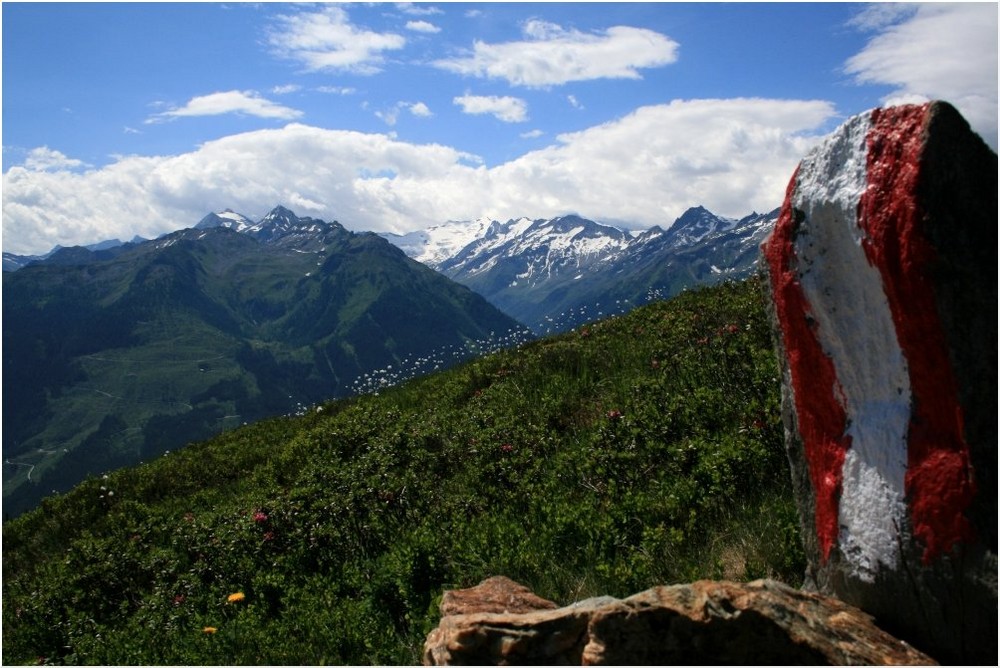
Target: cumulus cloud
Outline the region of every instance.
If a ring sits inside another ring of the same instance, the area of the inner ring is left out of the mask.
[[[383,52],[400,49],[407,43],[402,36],[392,33],[381,33],[357,27],[350,23],[347,13],[342,7],[328,5],[317,11],[278,16],[267,40],[276,55],[300,62],[308,71],[345,71],[361,74],[373,74],[379,72],[384,61]]]
[[[846,62],[845,69],[858,83],[888,85],[894,89],[881,100],[887,105],[942,99],[950,102],[960,110],[973,127],[996,151],[998,114],[998,11],[995,3],[945,3],[885,8],[879,5],[862,12],[854,22],[854,26],[877,31],[862,50]]]
[[[34,171],[63,170],[69,170],[88,166],[83,161],[74,158],[70,158],[58,150],[51,149],[46,146],[35,148],[28,152],[24,162],[24,167],[29,170]]]
[[[464,75],[503,79],[514,85],[544,87],[572,82],[608,78],[639,79],[639,68],[657,67],[673,63],[677,58],[678,43],[666,36],[648,29],[616,25],[600,33],[587,33],[538,20],[530,20],[522,27],[526,40],[493,44],[476,40],[470,53],[434,62],[437,67]]]
[[[183,106],[158,113],[147,119],[145,123],[154,123],[181,117],[207,116],[231,113],[245,114],[263,118],[290,120],[303,116],[302,112],[268,100],[255,91],[243,91],[233,90],[194,97]]]
[[[461,106],[464,113],[469,114],[490,114],[505,122],[522,122],[527,120],[527,104],[523,99],[507,96],[479,96],[467,94],[453,98],[454,104]]]
[[[640,226],[668,226],[688,207],[700,204],[723,216],[742,216],[753,210],[766,211],[779,206],[793,169],[804,153],[818,141],[813,133],[836,114],[829,102],[750,99],[678,101],[641,108],[619,120],[558,137],[559,144],[533,152],[491,170],[493,201],[503,211],[518,209],[543,216],[575,211],[606,221],[627,221]]]
[[[24,166],[11,167],[3,177],[3,234],[5,250],[20,253],[46,252],[55,244],[72,245],[137,234],[148,237],[195,224],[206,212],[229,208],[257,217],[279,203],[357,230],[407,232],[452,219],[471,219],[485,214],[501,220],[517,216],[546,217],[574,211],[602,221],[627,221],[635,226],[668,225],[689,206],[701,204],[722,215],[737,216],[778,206],[796,163],[816,141],[813,133],[836,114],[828,102],[749,99],[680,101],[641,108],[619,120],[558,137],[554,144],[493,168],[477,163],[476,157],[444,145],[407,143],[385,135],[323,129],[295,123],[279,129],[258,130],[207,142],[192,152],[176,156],[122,157],[109,166],[80,173],[66,170],[33,171]]]
[[[421,20],[411,21],[406,23],[406,27],[408,30],[430,34],[439,33],[441,29],[437,26],[429,22]]]
[[[421,102],[417,102],[415,103],[409,104],[408,108],[411,114],[420,117],[431,117],[433,114],[425,103]]]

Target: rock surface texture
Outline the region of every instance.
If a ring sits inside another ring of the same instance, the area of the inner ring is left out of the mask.
[[[708,581],[651,589],[622,600],[602,596],[560,608],[505,578],[493,578],[471,589],[445,593],[440,626],[428,635],[423,658],[425,665],[537,665],[802,664],[935,665],[932,659],[881,631],[866,614],[831,597],[803,592],[773,581],[762,580],[744,584]],[[508,600],[518,612],[500,611]],[[526,609],[539,602],[545,607],[531,611]]]
[[[810,568],[809,585],[871,613],[880,625],[945,662],[995,663],[997,656],[997,282],[997,158],[950,104],[933,103],[874,110],[850,119],[803,160],[792,179],[775,229],[763,246],[783,374],[783,418]]]

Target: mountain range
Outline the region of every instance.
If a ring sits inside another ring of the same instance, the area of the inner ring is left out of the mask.
[[[230,210],[208,214],[194,226],[152,240],[110,241],[84,247],[58,248],[43,256],[3,255],[4,502],[7,513],[21,512],[50,491],[67,489],[87,475],[130,464],[251,420],[296,412],[323,400],[377,389],[413,374],[441,368],[474,353],[570,328],[694,286],[745,277],[754,270],[760,246],[778,211],[735,219],[718,216],[701,207],[690,208],[667,229],[624,230],[573,215],[547,219],[453,221],[408,235],[351,233],[338,223],[298,216],[280,205],[258,221]]]
[[[526,330],[475,293],[414,260],[376,234],[350,232],[338,223],[299,217],[279,206],[255,224],[231,212],[209,215],[195,226],[149,241],[98,249],[64,248],[3,276],[3,488],[5,513],[14,514],[32,506],[46,493],[65,490],[88,475],[144,460],[230,427],[269,416],[298,412],[321,401],[352,394],[376,372],[424,361],[444,366],[482,349],[487,342],[528,336]]]
[[[741,219],[723,218],[700,206],[689,209],[666,230],[656,226],[639,232],[627,231],[573,215],[547,219],[516,218],[503,222],[484,220],[453,222],[405,235],[384,235],[411,256],[486,297],[492,304],[540,334],[564,330],[600,316],[624,311],[655,297],[668,297],[687,287],[746,277],[755,267],[761,243],[777,218],[778,210],[763,214],[753,213]]]

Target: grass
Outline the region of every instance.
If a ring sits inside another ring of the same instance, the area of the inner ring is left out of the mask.
[[[505,574],[560,604],[599,594],[626,596],[650,586],[706,578],[751,579],[768,575],[797,585],[804,567],[782,438],[777,368],[758,280],[693,291],[512,350],[497,351],[453,369],[381,389],[375,394],[309,407],[303,415],[253,424],[186,447],[154,462],[92,479],[4,526],[3,621],[5,662],[132,664],[418,664],[423,640],[439,619],[437,604],[444,589],[473,585],[492,575]],[[227,602],[238,591],[246,598]]]

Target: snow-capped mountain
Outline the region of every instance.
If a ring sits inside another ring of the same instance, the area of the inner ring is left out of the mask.
[[[699,242],[711,234],[719,234],[730,230],[737,225],[738,220],[718,216],[701,206],[690,208],[670,226],[669,231],[675,245],[692,244]]]
[[[585,270],[599,264],[605,258],[627,247],[631,237],[622,230],[572,215],[546,220],[532,220],[521,218],[504,223],[494,222],[487,229],[485,234],[436,266],[447,275],[478,275],[504,264],[507,260],[516,258],[516,263],[509,263],[508,271],[499,272],[514,285],[521,283],[536,285],[547,280]]]
[[[207,214],[193,229],[201,230],[219,227],[226,227],[238,232],[245,233],[263,242],[273,241],[291,234],[313,234],[325,232],[330,225],[339,225],[308,217],[300,217],[290,210],[279,204],[256,223],[244,215],[227,208],[221,212]]]
[[[314,234],[324,231],[329,224],[324,221],[307,217],[299,217],[285,207],[278,206],[273,209],[258,222],[245,231],[259,240],[265,242],[276,240],[291,234]]]
[[[756,265],[760,244],[777,219],[777,210],[764,214],[753,213],[741,219],[721,217],[700,206],[691,208],[665,229],[656,226],[640,231],[628,231],[573,215],[547,219],[516,218],[503,222],[482,218],[470,221],[452,221],[404,235],[378,234],[410,257],[477,292],[502,311],[539,333],[569,328],[581,322],[643,303],[652,295],[666,298],[685,288],[749,275]],[[329,235],[346,230],[338,223],[300,216],[279,205],[258,221],[228,209],[206,215],[194,228],[161,237],[156,243],[172,244],[183,238],[194,238],[214,228],[224,227],[290,253],[325,253]],[[115,249],[96,251],[82,248],[60,249],[45,257],[4,256],[4,271],[16,270],[32,261],[63,264],[82,264],[122,252],[130,243]]]
[[[322,243],[322,238],[332,230],[345,230],[338,222],[328,222],[310,217],[300,217],[290,210],[279,205],[255,222],[244,215],[227,209],[221,212],[207,214],[193,229],[204,230],[220,227],[225,227],[250,236],[263,243],[283,246],[301,251],[313,250],[314,246]]]
[[[777,210],[768,214],[753,213],[741,219],[721,217],[700,206],[689,209],[665,230],[657,226],[634,233],[573,214],[549,219],[516,218],[503,222],[482,218],[470,221],[453,221],[404,235],[380,234],[410,257],[475,291],[501,310],[539,333],[572,327],[581,322],[639,305],[653,295],[666,298],[685,288],[749,275],[756,264],[760,245],[777,216]],[[253,237],[263,243],[300,253],[322,250],[325,236],[340,225],[294,214],[280,205],[256,222],[229,210],[207,216],[197,227],[226,226]]]
[[[300,217],[285,207],[277,206],[257,222],[244,215],[227,208],[222,211],[207,214],[192,228],[187,228],[162,235],[153,241],[152,248],[168,247],[183,239],[196,240],[204,238],[205,233],[216,228],[226,228],[252,237],[265,244],[280,246],[299,252],[312,252],[323,247],[325,235],[335,230],[343,231],[344,227],[335,221],[330,223],[309,217]],[[130,242],[124,243],[117,239],[81,246],[68,247],[56,246],[46,254],[29,256],[3,252],[3,272],[14,272],[33,262],[42,262],[48,264],[81,264],[108,259],[150,240],[135,236]]]
[[[777,210],[767,214],[753,213],[741,219],[720,217],[700,206],[689,209],[666,230],[656,227],[635,233],[572,215],[547,220],[522,218],[499,222],[449,223],[446,229],[450,245],[440,242],[442,231],[434,228],[404,236],[385,235],[410,255],[479,293],[501,309],[540,332],[549,330],[554,318],[563,318],[557,329],[571,327],[579,321],[604,314],[596,305],[615,301],[622,309],[639,304],[651,294],[667,297],[686,287],[749,275],[757,261],[759,245],[777,218]],[[471,237],[465,246],[445,257],[445,250],[456,246],[455,241]],[[592,313],[580,312],[592,307]]]
[[[202,230],[217,227],[226,227],[238,232],[244,232],[253,227],[255,223],[245,216],[235,212],[227,208],[220,212],[216,213],[210,213],[203,218],[200,222],[195,225],[194,229]]]

